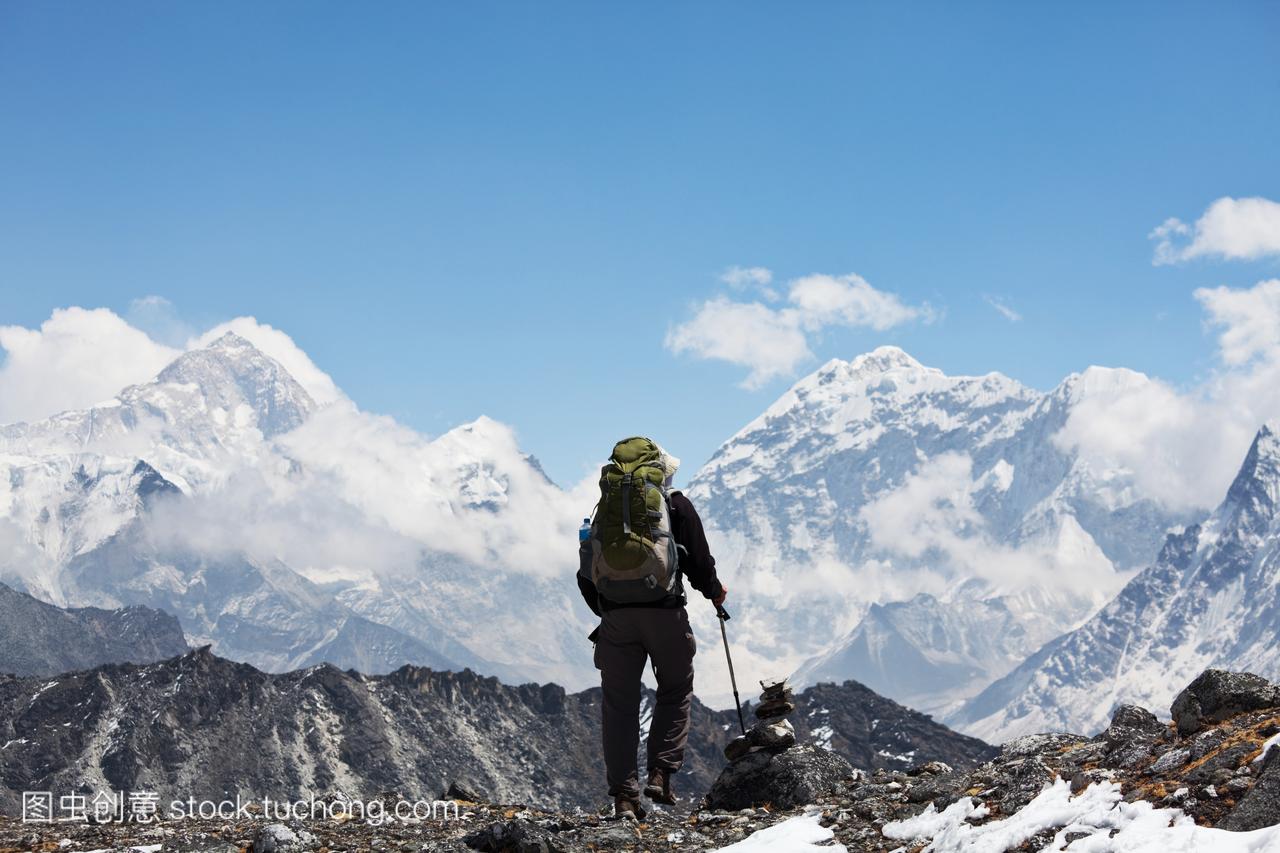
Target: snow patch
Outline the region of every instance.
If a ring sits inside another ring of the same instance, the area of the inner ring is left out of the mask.
[[[1259,754],[1252,762],[1254,764],[1259,764],[1264,761],[1268,753],[1273,747],[1280,746],[1280,733],[1269,738],[1263,745]]]
[[[820,815],[815,813],[795,817],[758,831],[738,842],[719,849],[713,853],[819,853],[848,853],[845,845],[828,843],[834,839],[833,831],[819,824]]]
[[[1174,851],[1213,851],[1217,853],[1274,853],[1280,849],[1280,826],[1240,833],[1199,826],[1179,809],[1162,809],[1144,801],[1123,803],[1119,784],[1111,782],[1095,783],[1073,798],[1067,781],[1058,779],[1018,812],[1008,818],[975,825],[967,821],[987,816],[988,808],[967,797],[939,812],[931,805],[917,817],[884,825],[883,834],[889,839],[919,843],[928,841],[920,853],[997,853],[1018,847],[1031,837],[1046,830],[1055,831],[1054,839],[1041,850],[1088,853],[1170,853]],[[1083,835],[1066,844],[1067,835]]]

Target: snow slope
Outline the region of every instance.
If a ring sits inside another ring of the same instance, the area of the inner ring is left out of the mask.
[[[1102,460],[1083,460],[1059,438],[1065,423],[1081,402],[1126,395],[1150,381],[1132,371],[1091,368],[1043,394],[999,374],[954,377],[921,364],[896,347],[883,347],[847,362],[835,359],[803,379],[724,445],[696,475],[687,491],[706,519],[715,550],[752,631],[744,656],[779,675],[797,669],[800,681],[857,679],[892,697],[929,711],[943,710],[1001,676],[1051,638],[1080,623],[1122,586],[1127,573],[1151,560],[1166,529],[1187,519],[1145,496],[1129,470]]]
[[[154,378],[88,410],[62,413],[43,421],[0,428],[0,579],[61,605],[154,605],[177,615],[194,643],[212,643],[217,652],[273,670],[294,669],[324,660],[370,672],[388,671],[406,662],[453,669],[469,666],[519,681],[538,678],[581,687],[593,682],[585,615],[571,607],[572,544],[578,505],[517,447],[512,430],[485,417],[431,440],[384,418],[361,413],[342,397],[321,407],[285,369],[242,337],[231,333],[183,354]],[[554,619],[527,619],[532,608],[564,614]]]
[[[997,742],[1031,731],[1066,730],[1090,733],[1103,727],[1114,706],[1126,702],[1167,709],[1177,688],[1209,666],[1251,671],[1272,679],[1280,677],[1280,461],[1280,425],[1262,426],[1222,504],[1202,523],[1169,535],[1156,561],[1127,584],[1120,594],[1080,628],[1052,641],[949,718],[948,723],[978,737]]]

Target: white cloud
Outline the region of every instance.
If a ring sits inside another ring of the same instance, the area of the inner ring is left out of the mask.
[[[1201,510],[1217,506],[1238,469],[1252,439],[1262,423],[1280,416],[1280,281],[1268,280],[1246,289],[1218,288],[1197,290],[1194,295],[1206,309],[1209,325],[1220,329],[1218,357],[1220,365],[1203,383],[1180,389],[1165,382],[1129,372],[1090,369],[1082,378],[1095,381],[1084,389],[1063,429],[1053,438],[1060,446],[1083,453],[1096,469],[1131,473],[1138,487],[1172,509]],[[1128,374],[1128,381],[1099,381],[1120,373]]]
[[[774,378],[791,374],[803,362],[813,357],[806,336],[793,312],[775,310],[758,302],[738,303],[723,297],[717,297],[706,302],[699,308],[693,319],[671,330],[666,337],[665,345],[674,353],[691,353],[701,358],[721,360],[749,368],[749,373],[743,383],[744,387],[757,388]]]
[[[859,326],[881,331],[917,319],[931,322],[934,316],[930,306],[915,307],[904,304],[896,294],[878,290],[856,274],[837,276],[817,274],[795,279],[790,286],[789,301],[797,307],[802,325],[807,329],[816,330],[828,325]]]
[[[1280,278],[1261,282],[1249,290],[1234,290],[1228,287],[1200,288],[1194,294],[1208,313],[1210,324],[1224,327],[1219,340],[1221,359],[1228,365],[1241,365],[1260,357],[1274,360],[1280,352]]]
[[[999,298],[988,294],[984,294],[983,299],[1006,320],[1012,323],[1020,322],[1023,318],[1022,315]]]
[[[1192,227],[1177,218],[1170,218],[1149,233],[1149,239],[1156,241],[1153,263],[1157,265],[1178,263],[1200,257],[1213,256],[1229,260],[1255,260],[1266,256],[1280,255],[1280,203],[1259,197],[1241,198],[1222,197],[1213,202]]]
[[[905,557],[917,565],[925,561],[936,571],[951,578],[978,577],[990,583],[999,593],[1016,593],[1030,589],[1053,589],[1072,595],[1085,591],[1101,594],[1113,589],[1117,579],[1110,561],[1077,525],[1051,531],[1053,537],[1025,542],[1016,547],[1004,544],[991,535],[973,500],[993,479],[989,476],[974,476],[972,458],[962,452],[948,452],[924,461],[899,487],[862,507],[858,517],[868,530],[871,544],[886,554]]]
[[[124,318],[128,324],[140,330],[156,341],[172,347],[183,348],[188,340],[197,335],[198,330],[181,318],[172,302],[164,297],[157,295],[149,295],[132,300]]]
[[[126,386],[150,380],[180,351],[158,343],[108,309],[56,308],[38,330],[14,325],[0,327],[0,346],[5,352],[0,368],[0,423],[37,420],[64,410],[84,408],[112,397]]]
[[[772,271],[763,267],[747,267],[733,266],[726,269],[720,276],[721,281],[735,288],[758,287],[765,287],[772,283],[773,277]]]
[[[700,358],[721,360],[750,369],[742,384],[747,388],[758,388],[773,379],[794,374],[798,367],[813,356],[808,337],[830,326],[863,327],[881,331],[914,320],[930,322],[936,317],[929,305],[908,306],[895,294],[876,289],[858,275],[835,276],[815,274],[790,281],[785,306],[774,307],[757,302],[738,302],[720,295],[701,304],[692,319],[669,330],[664,344],[673,353],[690,353]]]

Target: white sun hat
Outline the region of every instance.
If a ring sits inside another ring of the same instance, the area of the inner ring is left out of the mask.
[[[660,445],[655,442],[660,455],[660,464],[665,474],[665,482],[668,487],[672,484],[674,476],[680,465],[680,459],[669,453]]]

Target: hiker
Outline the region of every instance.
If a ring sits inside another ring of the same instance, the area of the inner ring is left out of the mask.
[[[586,519],[580,535],[580,568],[577,578],[582,597],[602,622],[592,634],[595,666],[601,671],[603,748],[609,789],[618,816],[645,817],[637,771],[641,679],[647,658],[652,662],[657,683],[656,702],[649,726],[645,796],[657,803],[675,804],[670,778],[682,765],[690,724],[695,640],[685,607],[687,600],[681,578],[686,576],[693,588],[718,606],[724,602],[728,589],[719,581],[700,518],[688,498],[670,488],[680,461],[648,438],[636,437],[618,443],[600,478],[601,496],[593,519]]]

